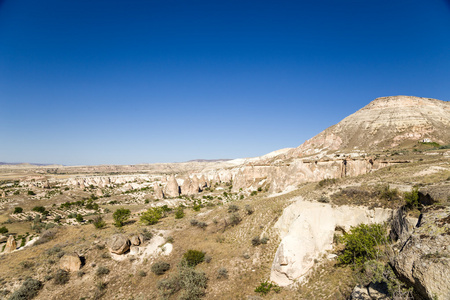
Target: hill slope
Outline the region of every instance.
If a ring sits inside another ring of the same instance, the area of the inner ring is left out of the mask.
[[[450,102],[427,98],[408,96],[390,96],[376,99],[358,111],[347,117],[337,124],[330,127],[292,151],[289,156],[296,157],[315,153],[322,150],[328,151],[362,149],[379,150],[401,146],[427,138],[440,144],[450,144]]]

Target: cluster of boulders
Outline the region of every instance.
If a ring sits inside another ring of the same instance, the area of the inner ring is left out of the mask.
[[[134,234],[130,236],[127,236],[123,234],[114,234],[109,240],[107,244],[110,253],[121,255],[126,253],[130,250],[134,250],[131,248],[139,246],[143,244],[145,240],[143,235],[141,234]]]

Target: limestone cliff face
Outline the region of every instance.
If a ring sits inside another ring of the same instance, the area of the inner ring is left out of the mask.
[[[316,153],[320,151],[350,150],[355,149],[379,149],[398,146],[408,141],[417,141],[427,138],[439,143],[446,144],[450,143],[450,102],[433,99],[408,96],[394,96],[377,98],[366,106],[335,125],[330,127],[287,154],[288,157],[299,157]]]

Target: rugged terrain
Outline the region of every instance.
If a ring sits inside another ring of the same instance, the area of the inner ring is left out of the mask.
[[[194,161],[182,163],[122,166],[60,166],[0,165],[0,226],[7,230],[0,239],[0,279],[2,283],[0,297],[16,299],[22,285],[36,286],[36,299],[145,299],[166,298],[197,299],[203,296],[208,299],[257,299],[261,297],[276,299],[348,299],[381,299],[374,296],[377,284],[396,284],[397,296],[431,299],[449,299],[448,232],[450,181],[450,102],[425,98],[397,96],[376,99],[365,107],[296,148],[278,150],[261,157],[221,161]],[[368,274],[368,267],[357,267],[340,263],[344,245],[339,237],[348,233],[359,224],[376,224],[387,223],[392,237],[389,243],[378,247],[378,263],[396,272],[378,281]],[[188,250],[204,251],[205,257],[194,269],[187,269],[180,264]],[[131,210],[129,218],[119,227],[113,213],[122,208]],[[170,263],[170,269],[159,274],[151,269],[158,262]],[[161,216],[154,222],[144,218],[155,207]],[[389,292],[381,288],[380,297],[393,297],[391,285]],[[97,226],[100,216],[105,226]],[[418,197],[413,204],[411,194]],[[275,284],[264,293],[269,284]]]

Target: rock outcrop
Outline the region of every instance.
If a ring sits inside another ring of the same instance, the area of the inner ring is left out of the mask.
[[[333,238],[336,226],[349,230],[351,226],[355,226],[362,223],[378,223],[386,221],[392,216],[392,210],[376,208],[374,210],[364,207],[356,207],[346,206],[334,207],[329,204],[305,201],[300,197],[296,202],[287,207],[275,225],[275,228],[279,230],[281,242],[276,252],[272,267],[270,279],[281,286],[288,286],[296,281],[301,282],[304,277],[313,266],[315,261],[324,251],[332,249]]]
[[[174,175],[171,175],[169,179],[166,186],[164,194],[166,195],[164,196],[175,198],[173,197],[178,197],[180,194],[180,188]]]
[[[60,268],[67,271],[72,272],[74,272],[80,270],[82,263],[78,254],[74,253],[69,253],[61,257],[60,262]]]
[[[130,237],[130,239],[131,245],[136,246],[137,246],[141,245],[144,241],[144,236],[141,234],[135,234]]]
[[[448,129],[450,125],[450,102],[433,99],[408,96],[393,96],[377,98],[355,113],[347,117],[337,124],[330,127],[287,154],[287,157],[299,157],[316,153],[320,151],[351,150],[356,149],[382,149],[386,147],[394,147],[410,141],[417,142],[426,138],[439,143],[446,144],[450,143],[450,133]]]
[[[397,273],[405,280],[410,283],[419,294],[426,299],[450,299],[450,207],[438,206],[424,209],[417,225],[410,236],[403,244],[399,252],[394,259],[394,267]]]
[[[4,251],[4,253],[10,253],[15,250],[16,250],[17,246],[17,244],[14,238],[14,236],[10,235],[7,240]]]
[[[160,186],[155,182],[154,185],[154,195],[156,199],[162,199],[164,198],[164,194]]]
[[[109,240],[107,244],[110,252],[116,254],[123,254],[129,250],[131,242],[130,241],[125,235],[121,234],[114,234]]]
[[[183,183],[181,187],[181,194],[185,195],[189,195],[190,192],[192,188],[192,184],[191,180],[189,176],[187,176]]]
[[[196,175],[193,175],[191,185],[191,191],[190,189],[189,195],[194,195],[199,193],[200,192],[201,192],[199,179],[198,178]]]

